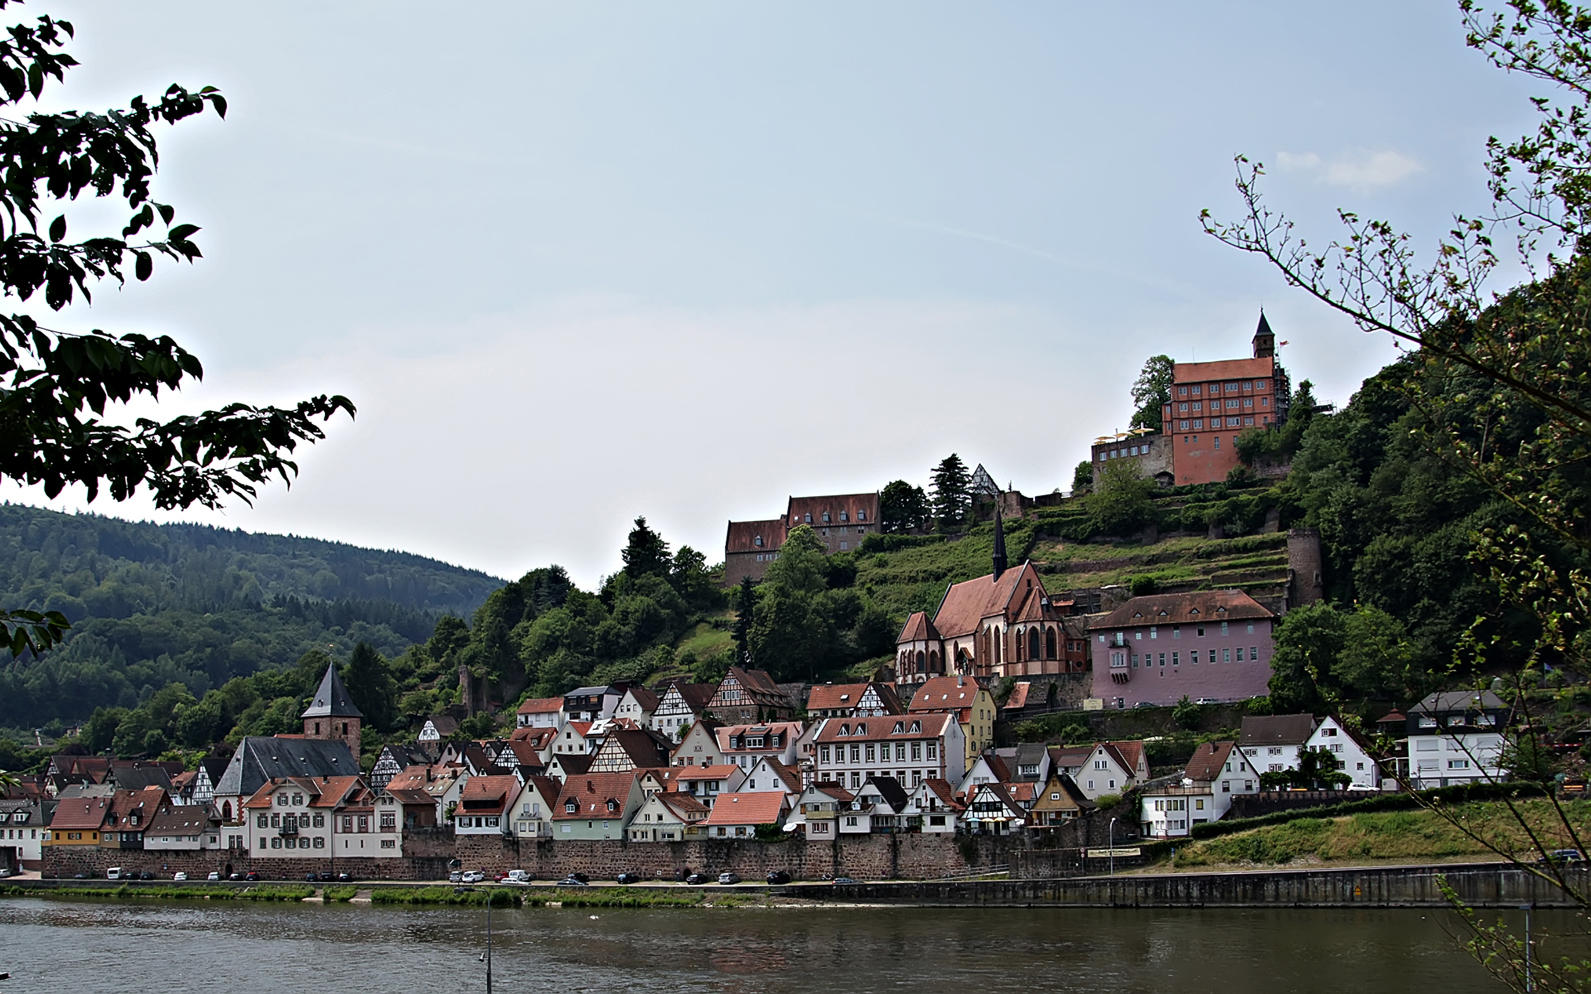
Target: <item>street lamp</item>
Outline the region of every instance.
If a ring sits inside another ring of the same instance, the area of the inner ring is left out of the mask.
[[[1109,875],[1113,876],[1114,872],[1114,826],[1117,820],[1114,816],[1109,821],[1108,837],[1109,849],[1108,847],[1109,859]]]

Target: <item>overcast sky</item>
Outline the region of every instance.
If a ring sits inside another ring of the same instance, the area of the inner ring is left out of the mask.
[[[57,325],[169,333],[202,357],[208,376],[167,408],[345,392],[360,408],[301,459],[301,478],[247,505],[183,518],[414,552],[509,578],[557,562],[588,588],[616,567],[633,517],[721,561],[726,520],[777,516],[789,495],[871,491],[898,477],[926,486],[930,467],[951,451],[1029,495],[1067,488],[1093,437],[1128,427],[1131,382],[1150,354],[1186,360],[1243,357],[1263,305],[1294,381],[1311,378],[1321,399],[1340,403],[1396,353],[1288,288],[1272,270],[1200,233],[1199,209],[1236,217],[1232,156],[1242,152],[1269,165],[1269,196],[1323,243],[1339,206],[1391,219],[1429,247],[1455,212],[1484,206],[1483,141],[1530,128],[1529,84],[1503,76],[1464,46],[1454,3],[1363,0],[1333,3],[605,3],[81,3],[11,7],[12,17],[48,10],[75,21],[80,61],[54,105],[104,108],[176,82],[221,87],[231,110],[164,131],[156,195],[202,228],[198,265],[160,267],[151,283],[103,292]],[[168,521],[145,504],[101,502],[96,512]],[[0,495],[70,510],[84,505],[8,488]]]

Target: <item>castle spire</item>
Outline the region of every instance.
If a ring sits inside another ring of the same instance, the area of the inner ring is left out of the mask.
[[[997,582],[1008,566],[1003,526],[1000,495],[996,495],[994,523],[993,574],[992,579]]]
[[[1254,358],[1274,357],[1275,353],[1275,337],[1267,321],[1262,307],[1257,327],[1252,340]]]

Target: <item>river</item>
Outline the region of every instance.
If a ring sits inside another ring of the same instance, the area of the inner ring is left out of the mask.
[[[928,989],[983,994],[1042,991],[1252,994],[1439,991],[1449,994],[1500,990],[1448,937],[1455,921],[1449,912],[1365,910],[1177,910],[802,908],[667,910],[495,909],[492,914],[494,990],[501,992],[590,992],[812,994]],[[326,990],[467,992],[484,990],[485,911],[447,908],[413,910],[360,906],[225,904],[0,898],[0,970],[13,974],[0,991],[151,991],[199,994]],[[1568,922],[1567,914],[1536,914],[1537,927]]]

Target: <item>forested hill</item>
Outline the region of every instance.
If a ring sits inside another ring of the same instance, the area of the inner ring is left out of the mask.
[[[61,611],[74,625],[64,645],[41,658],[17,660],[0,672],[0,726],[35,727],[55,719],[78,720],[100,705],[130,706],[171,682],[182,682],[198,693],[263,668],[292,665],[311,646],[344,655],[360,640],[389,655],[430,636],[439,617],[450,614],[468,617],[503,580],[406,553],[364,549],[335,542],[221,529],[202,525],[133,523],[94,515],[70,515],[21,505],[0,504],[0,588],[7,592],[7,605]]]

